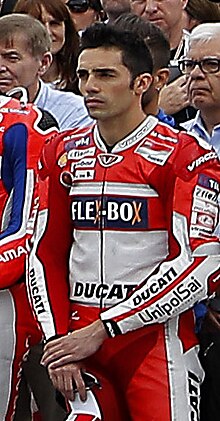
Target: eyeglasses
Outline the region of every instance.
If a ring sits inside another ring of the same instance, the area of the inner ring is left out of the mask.
[[[180,71],[184,74],[190,74],[196,66],[197,65],[198,65],[201,71],[206,74],[210,74],[219,72],[220,68],[220,59],[219,59],[212,57],[208,57],[201,60],[181,59],[180,59],[178,63]]]
[[[88,0],[69,0],[66,4],[67,6],[70,10],[71,11],[75,13],[83,13],[87,11],[90,5]]]

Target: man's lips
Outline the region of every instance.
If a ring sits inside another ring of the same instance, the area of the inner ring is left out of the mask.
[[[85,102],[88,107],[93,107],[101,105],[105,102],[104,101],[100,99],[95,97],[90,97],[92,98],[87,98],[86,97]]]
[[[164,21],[163,20],[162,18],[148,17],[148,19],[151,23],[156,24],[158,24]]]
[[[8,78],[0,78],[0,84],[4,84],[8,85],[11,84],[12,80]]]
[[[201,92],[208,92],[211,90],[208,87],[204,86],[195,85],[191,85],[190,88],[191,95],[192,93]]]

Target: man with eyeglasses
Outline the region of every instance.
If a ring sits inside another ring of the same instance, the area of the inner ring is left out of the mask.
[[[203,138],[213,146],[220,158],[220,46],[219,42],[220,30],[220,23],[198,25],[191,33],[189,41],[189,49],[186,57],[179,61],[180,70],[188,76],[188,89],[190,101],[198,110],[195,118],[183,124],[184,128]],[[200,334],[201,356],[201,361],[205,370],[205,380],[202,387],[201,404],[201,421],[219,421],[220,407],[219,397],[220,383],[220,366],[219,362],[220,346],[220,298],[216,297],[209,301],[207,307],[208,310],[205,317]],[[220,234],[220,226],[217,227],[218,235]]]
[[[189,49],[186,58],[179,61],[179,65],[182,72],[188,76],[188,86],[189,98],[192,105],[198,109],[195,119],[183,123],[183,127],[198,134],[214,146],[220,157],[220,46],[219,42],[220,30],[220,23],[198,25],[192,32],[189,39]]]

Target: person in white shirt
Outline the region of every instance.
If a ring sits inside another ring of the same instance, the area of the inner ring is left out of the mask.
[[[52,61],[52,56],[50,51],[51,45],[50,37],[45,27],[36,19],[29,15],[13,13],[0,18],[0,89],[3,94],[16,87],[21,86],[27,89],[30,103],[32,102],[50,113],[58,122],[60,130],[64,130],[69,128],[87,126],[91,124],[92,120],[89,116],[82,97],[71,92],[66,92],[55,90],[40,79],[50,66]],[[29,29],[34,25],[35,29],[35,34],[39,39],[39,47],[37,52],[32,47],[32,40]],[[7,42],[8,36],[12,41],[12,46]]]
[[[213,145],[219,156],[220,157],[220,72],[220,46],[219,42],[220,30],[220,23],[208,23],[198,25],[192,32],[189,39],[189,49],[186,57],[179,61],[180,68],[183,73],[187,75],[188,79],[188,87],[189,99],[192,105],[198,110],[195,118],[185,122],[181,125],[186,129],[192,131],[200,136]]]

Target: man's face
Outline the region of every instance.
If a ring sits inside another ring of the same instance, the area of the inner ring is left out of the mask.
[[[189,96],[191,104],[202,111],[203,110],[211,110],[215,111],[219,108],[220,111],[220,70],[216,73],[204,73],[197,64],[194,69],[190,72],[189,77]],[[187,58],[198,61],[209,57],[216,58],[220,60],[220,49],[219,38],[216,36],[205,41],[194,41],[191,45],[190,49],[187,55]]]
[[[115,48],[110,48],[106,49],[101,47],[100,48],[90,49],[86,49],[80,54],[79,59],[77,72],[79,79],[79,84],[80,90],[84,97],[86,105],[91,116],[92,117],[101,121],[125,115],[133,106],[135,99],[134,93],[130,86],[131,80],[131,76],[129,70],[122,64],[121,51]]]
[[[179,23],[182,18],[182,12],[185,7],[187,0],[130,0],[131,6],[131,11],[135,14],[142,17],[143,19],[148,20],[159,26],[169,37],[171,32],[176,29],[175,28]]]
[[[40,60],[34,57],[28,49],[25,37],[19,34],[14,34],[13,42],[9,46],[5,39],[0,42],[0,92],[5,93],[11,89],[18,86],[22,86],[28,89],[37,83],[38,79],[38,72]]]

